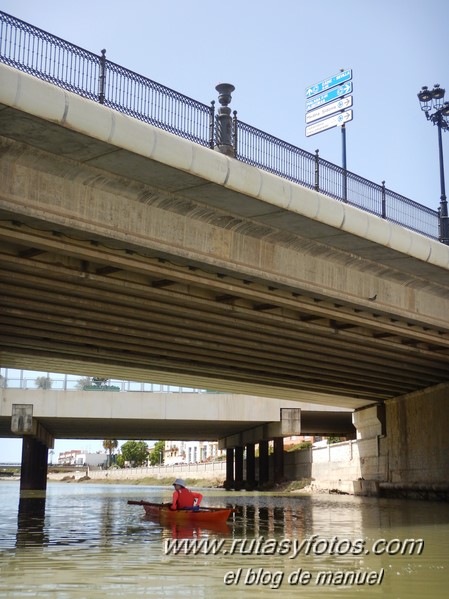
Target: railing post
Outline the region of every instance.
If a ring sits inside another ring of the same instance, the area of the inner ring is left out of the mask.
[[[213,99],[211,102],[210,110],[209,135],[209,146],[212,150],[214,148],[215,120],[215,102]]]
[[[105,56],[106,52],[106,48],[101,51],[100,63],[99,84],[99,103],[104,105],[105,97],[105,92],[106,70],[106,58]]]
[[[219,151],[229,156],[234,156],[234,148],[232,142],[232,123],[231,110],[228,105],[232,98],[231,94],[235,88],[232,84],[221,83],[216,86],[216,89],[219,94],[218,100],[221,106],[218,110],[216,121],[217,128],[216,135],[216,143],[215,148]]]
[[[237,158],[238,148],[238,127],[237,112],[235,109],[233,112],[233,141],[234,153],[234,157]]]
[[[319,191],[319,151],[318,148],[315,152],[315,186],[314,186],[316,191]]]
[[[381,206],[381,217],[384,219],[386,219],[386,196],[385,181],[382,181],[382,186],[381,191],[382,195]]]

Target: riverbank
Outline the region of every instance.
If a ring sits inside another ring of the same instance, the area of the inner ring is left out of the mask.
[[[98,477],[92,478],[82,473],[67,474],[59,473],[57,474],[49,474],[46,480],[54,482],[75,483],[97,484],[116,485],[151,486],[172,486],[173,482],[173,477],[157,478],[159,477],[125,478],[114,478],[112,474],[103,478]],[[216,488],[223,488],[223,482],[221,479],[199,478],[185,478],[187,486],[193,487]]]
[[[73,484],[93,484],[116,485],[146,486],[165,487],[171,487],[173,483],[173,477],[158,477],[146,476],[138,478],[114,478],[114,470],[108,471],[104,471],[102,479],[101,477],[92,478],[86,474],[84,470],[72,472],[49,472],[47,478],[47,482],[57,482]],[[308,480],[302,480],[300,481],[287,481],[280,483],[267,483],[261,487],[255,490],[262,492],[279,493],[286,494],[293,493],[295,494],[302,493],[306,494],[332,492],[331,491],[317,488]],[[224,482],[222,478],[184,477],[187,487],[215,488],[217,489],[224,488]],[[12,475],[0,480],[15,481],[20,481],[20,475]]]
[[[104,473],[109,476],[102,478],[91,478],[81,472],[73,473],[75,474],[60,473],[48,474],[48,481],[56,482],[94,484],[119,485],[171,487],[173,483],[173,477],[153,477],[131,478],[127,479],[121,478],[114,478],[113,471]],[[286,494],[310,494],[315,492],[319,493],[332,492],[329,490],[325,490],[314,487],[309,480],[303,480],[301,481],[287,481],[280,483],[267,483],[261,487],[253,490],[261,492],[279,493]],[[219,478],[214,479],[197,477],[185,477],[185,482],[188,487],[212,488],[224,488],[223,480]]]

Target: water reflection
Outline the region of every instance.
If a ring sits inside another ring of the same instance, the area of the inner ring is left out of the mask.
[[[259,505],[256,501],[255,504],[244,504],[236,508],[235,526],[234,531],[243,537],[254,536],[264,536],[268,537],[283,536],[290,536],[288,537],[301,536],[304,534],[304,519],[303,506],[299,505],[280,507],[274,505],[270,506]]]
[[[48,535],[44,530],[46,497],[45,492],[34,494],[31,492],[22,494],[19,501],[17,524],[16,546],[21,547],[33,545],[44,545],[48,543]]]
[[[57,599],[74,599],[90,597],[136,597],[141,596],[183,598],[187,596],[224,598],[232,594],[237,597],[273,597],[273,589],[262,583],[244,584],[262,571],[266,578],[277,572],[283,598],[317,598],[330,591],[335,599],[347,599],[348,592],[365,593],[367,597],[387,596],[412,599],[425,596],[445,597],[449,580],[449,506],[445,504],[340,496],[284,496],[243,492],[239,493],[211,490],[206,492],[206,505],[236,507],[223,530],[186,523],[164,524],[146,516],[142,507],[127,506],[127,500],[136,498],[136,487],[121,485],[79,484],[49,484],[46,497],[19,498],[19,489],[13,483],[0,483],[0,597],[51,596]],[[306,541],[315,536],[321,539],[364,539],[368,544],[381,537],[389,539],[424,538],[425,544],[423,555],[328,554],[301,553],[295,556],[262,550],[276,546],[274,542],[263,545],[261,539],[272,541]],[[331,584],[323,587],[314,584],[319,572],[353,571],[357,574],[382,570],[384,574],[381,585],[370,588],[363,586],[340,587]],[[173,539],[224,541],[220,551],[215,553],[165,554],[164,546]],[[165,502],[170,489],[148,487],[140,490],[148,501]],[[307,585],[289,583],[300,570],[310,573],[312,583]],[[225,574],[241,570],[240,582],[230,587],[224,584]]]
[[[163,528],[163,536],[168,537],[169,536],[174,539],[197,538],[208,536],[214,533],[223,536],[229,536],[231,533],[231,528],[228,523],[224,522],[208,523],[198,525],[186,523],[173,523],[166,522],[162,524]],[[148,516],[144,516],[145,519],[150,520],[153,519]]]
[[[278,506],[279,498],[273,502],[273,498],[269,499],[253,496],[248,500],[237,496],[232,503],[228,501],[224,507],[232,507],[233,512],[226,522],[177,523],[161,520],[158,515],[143,514],[142,519],[152,522],[156,522],[162,526],[165,532],[165,537],[170,532],[174,538],[191,538],[205,536],[211,533],[216,533],[222,536],[236,536],[245,537],[262,536],[266,537],[283,536],[301,536],[304,532],[304,506],[300,503],[293,506]]]

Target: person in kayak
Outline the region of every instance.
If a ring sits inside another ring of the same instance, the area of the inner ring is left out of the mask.
[[[193,492],[186,488],[184,480],[180,479],[176,479],[174,483],[173,482],[174,490],[172,500],[170,507],[171,510],[177,510],[189,508],[194,508],[200,505],[203,495],[197,492]]]

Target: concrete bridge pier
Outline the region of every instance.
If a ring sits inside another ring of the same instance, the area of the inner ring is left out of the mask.
[[[22,460],[20,486],[20,491],[29,490],[46,490],[47,480],[48,447],[38,439],[24,435],[22,449]]]
[[[374,495],[398,497],[446,499],[449,492],[449,442],[447,432],[449,428],[449,383],[443,383],[438,385],[387,400],[381,405],[376,405],[354,412],[353,421],[357,431],[357,443],[360,460],[360,478],[354,481],[354,493],[358,495]]]
[[[259,443],[259,485],[263,485],[269,481],[269,440],[260,440]]]
[[[279,421],[267,423],[240,433],[219,440],[219,449],[226,449],[226,480],[224,484],[225,488],[238,490],[244,488],[250,490],[267,484],[270,480],[270,467],[269,444],[273,440],[274,448],[274,455],[272,459],[273,482],[277,483],[284,480],[284,462],[283,437],[301,434],[301,408],[281,408]],[[258,469],[258,481],[256,477],[255,443],[259,445]],[[244,448],[246,448],[246,478],[244,474]]]
[[[255,443],[248,443],[245,447],[241,445],[231,448],[226,448],[226,479],[223,486],[227,489],[240,490],[244,488],[251,491],[260,485],[264,485],[270,482],[270,465],[269,444],[272,440],[274,444],[273,467],[273,482],[278,483],[284,480],[284,462],[283,441],[283,437],[277,437],[273,439],[263,439],[258,442],[259,447],[258,468],[258,479],[256,479],[256,470]],[[244,452],[246,446],[246,477],[244,465],[245,467]]]
[[[235,459],[234,466],[234,478],[235,476],[234,485],[234,490],[241,490],[244,486],[244,450],[243,446],[237,446],[234,450],[234,455]]]
[[[20,487],[20,491],[46,491],[47,482],[48,449],[54,447],[54,439],[33,415],[33,404],[12,404],[11,430],[14,434],[21,435],[23,439],[22,446],[21,474]]]
[[[284,476],[284,446],[282,437],[276,437],[273,442],[274,442],[274,482],[279,483],[283,481],[285,477]]]
[[[251,490],[255,488],[256,484],[255,465],[255,443],[248,443],[246,446],[246,486],[247,490]]]
[[[226,478],[224,482],[224,488],[229,490],[234,488],[234,448],[230,447],[226,449]]]

